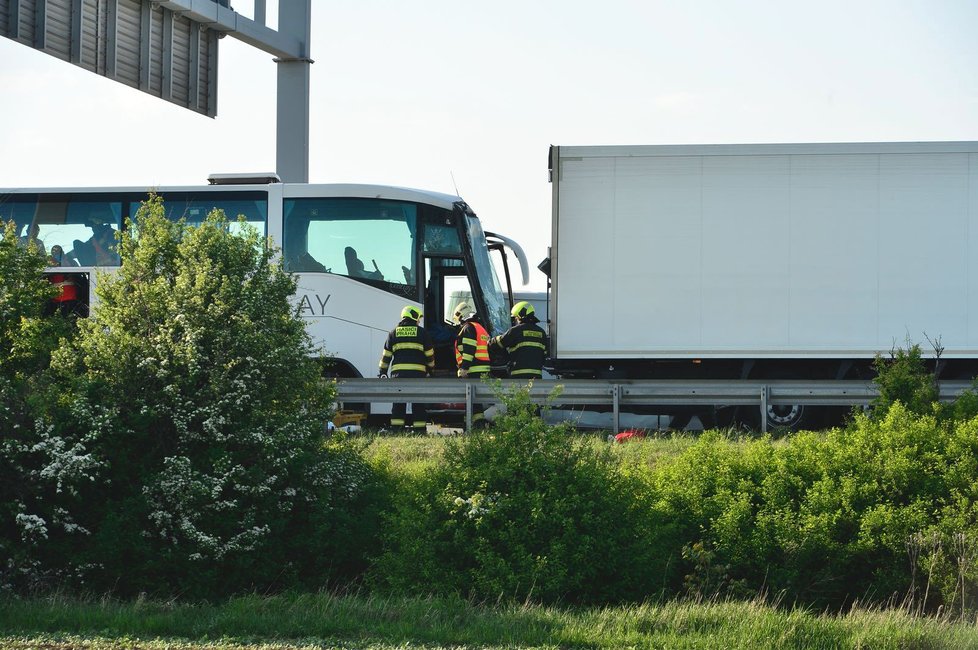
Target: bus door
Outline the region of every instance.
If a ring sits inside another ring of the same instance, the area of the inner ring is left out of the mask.
[[[456,367],[454,352],[454,343],[459,327],[452,322],[452,314],[456,305],[463,300],[471,302],[471,287],[462,260],[449,258],[427,257],[424,262],[428,281],[425,289],[424,306],[424,325],[432,337],[435,350],[436,376],[454,376]]]
[[[425,210],[423,221],[422,244],[419,251],[419,265],[425,272],[422,301],[425,315],[424,325],[431,335],[435,346],[436,376],[455,376],[454,340],[458,329],[449,319],[455,304],[449,304],[452,290],[457,290],[460,283],[467,287],[468,281],[464,264],[458,217],[451,212],[439,209]]]

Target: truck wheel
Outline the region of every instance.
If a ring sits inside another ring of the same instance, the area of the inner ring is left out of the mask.
[[[767,420],[769,429],[780,429],[792,431],[796,431],[802,429],[805,422],[812,419],[810,413],[813,409],[800,404],[793,405],[769,405],[767,408]]]
[[[792,432],[809,429],[820,429],[824,418],[824,407],[799,404],[776,405],[768,404],[766,411],[767,427],[769,432]],[[784,369],[774,368],[762,369],[758,376],[762,379],[776,380],[794,378],[798,373]],[[752,428],[757,431],[761,430],[761,417],[760,409],[756,407],[747,407],[746,412],[753,415]]]
[[[768,432],[791,432],[808,429],[820,429],[820,407],[800,405],[769,405],[767,409],[767,422]],[[740,425],[757,432],[761,432],[761,419],[759,409],[755,406],[739,406],[735,419]]]

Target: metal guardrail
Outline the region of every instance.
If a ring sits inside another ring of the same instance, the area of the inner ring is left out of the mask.
[[[620,431],[621,407],[640,406],[754,405],[759,408],[762,431],[767,431],[768,406],[812,405],[821,406],[849,406],[868,405],[879,393],[873,382],[855,380],[709,380],[535,380],[530,384],[524,380],[507,379],[487,381],[451,378],[429,378],[424,379],[344,379],[339,381],[337,400],[341,402],[372,402],[465,403],[467,429],[471,429],[473,404],[499,403],[497,384],[505,394],[515,387],[529,387],[529,397],[536,404],[550,403],[571,406],[595,405],[612,406],[614,432]],[[943,401],[953,400],[972,384],[967,381],[941,381],[939,385],[939,398]],[[551,399],[555,391],[560,394]]]

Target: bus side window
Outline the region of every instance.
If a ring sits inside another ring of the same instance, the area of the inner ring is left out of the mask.
[[[121,263],[117,248],[116,234],[121,226],[122,202],[88,201],[75,200],[69,203],[67,217],[69,223],[81,223],[91,234],[85,241],[80,238],[72,241],[72,246],[75,256],[82,266],[116,266]]]
[[[411,203],[387,200],[339,198],[301,198],[285,200],[284,249],[287,262],[293,271],[307,271],[310,258],[330,268],[332,273],[346,276],[388,292],[414,300],[419,297],[415,269],[417,250],[417,206]]]

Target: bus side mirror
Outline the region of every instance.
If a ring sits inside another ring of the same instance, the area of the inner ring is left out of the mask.
[[[538,269],[546,275],[549,280],[551,273],[551,260],[549,256],[537,265]]]

